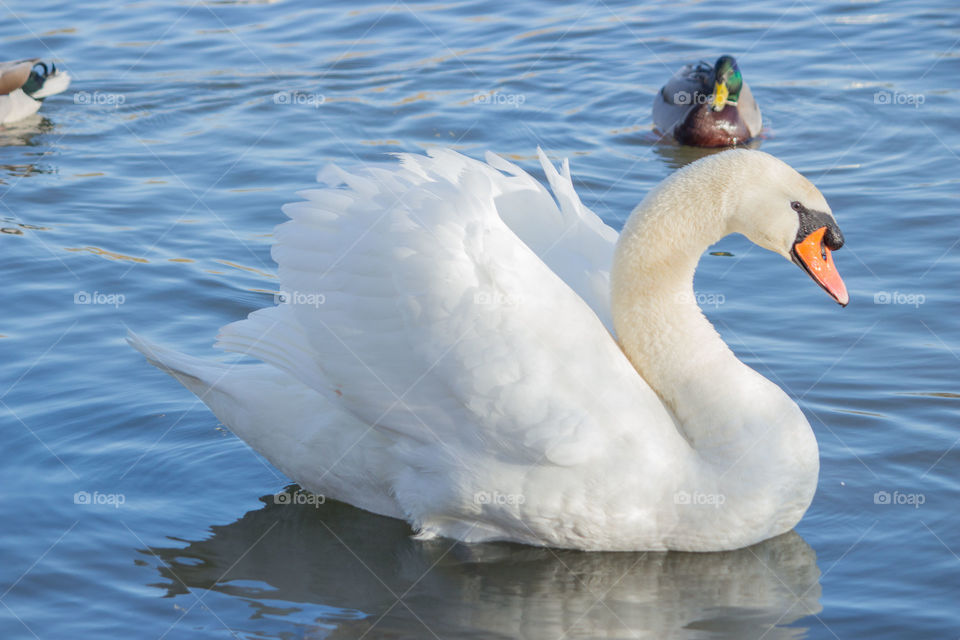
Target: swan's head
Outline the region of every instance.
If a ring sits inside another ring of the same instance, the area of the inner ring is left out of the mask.
[[[729,231],[741,233],[756,244],[781,255],[798,265],[843,307],[850,301],[847,290],[834,264],[831,252],[843,246],[844,238],[823,195],[812,183],[787,164],[766,153],[753,150],[735,150],[717,154],[716,158],[727,156],[733,170],[729,175],[738,182],[734,188],[739,197],[732,200],[728,219]]]

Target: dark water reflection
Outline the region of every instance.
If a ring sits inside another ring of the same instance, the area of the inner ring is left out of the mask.
[[[248,623],[232,622],[242,628],[267,632],[294,612],[303,633],[325,628],[330,638],[379,637],[424,637],[553,638],[689,637],[700,632],[709,637],[753,638],[802,638],[805,628],[787,626],[803,617],[819,613],[821,591],[815,553],[800,536],[793,532],[740,551],[704,554],[672,553],[589,553],[533,548],[507,544],[461,545],[445,541],[414,541],[406,524],[331,501],[318,507],[274,504],[273,496],[266,496],[262,508],[251,511],[229,525],[212,525],[210,538],[140,551],[156,563],[163,581],[152,585],[163,589],[169,597],[211,589],[247,601],[252,609]]]
[[[658,157],[663,160],[664,164],[672,169],[678,169],[701,158],[724,151],[726,149],[721,148],[717,149],[713,148],[701,148],[686,146],[680,146],[662,142],[653,146],[653,151]],[[754,139],[741,148],[762,149],[763,139]]]

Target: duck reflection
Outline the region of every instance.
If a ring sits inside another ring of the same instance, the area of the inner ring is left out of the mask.
[[[35,146],[39,144],[32,139],[37,135],[49,133],[54,130],[54,123],[45,117],[35,114],[11,124],[0,125],[0,146]]]
[[[814,552],[794,531],[743,550],[718,553],[592,553],[535,548],[510,544],[461,545],[447,540],[417,541],[403,522],[371,514],[341,503],[329,502],[319,505],[274,504],[274,496],[261,498],[265,506],[226,526],[211,526],[212,537],[183,546],[140,550],[161,560],[158,568],[167,597],[185,594],[188,589],[210,589],[243,599],[254,608],[247,625],[258,628],[291,612],[310,613],[327,637],[410,637],[599,638],[642,637],[665,638],[697,636],[789,638],[805,636],[805,628],[784,626],[821,611],[819,573]]]
[[[676,170],[701,158],[728,150],[731,147],[709,148],[662,143],[653,145],[654,152],[672,169]],[[756,138],[746,143],[738,146],[737,148],[759,149],[762,138]]]
[[[0,125],[0,147],[35,147],[48,144],[41,136],[54,130],[54,124],[47,118],[35,114],[12,124]],[[12,163],[0,163],[0,184],[7,184],[6,177],[18,178],[31,176],[35,174],[52,173],[52,169],[40,162]],[[38,161],[47,151],[29,152],[25,150],[20,154],[25,159],[29,156],[36,156]]]
[[[652,130],[645,130],[620,136],[617,140],[632,147],[650,147],[655,154],[662,159],[670,169],[675,170],[683,167],[701,158],[726,151],[733,147],[722,147],[714,148],[679,145],[670,138],[663,136]],[[763,133],[746,143],[737,146],[737,148],[759,149],[767,134]]]

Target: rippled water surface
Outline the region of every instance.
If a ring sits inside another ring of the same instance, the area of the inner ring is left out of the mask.
[[[960,584],[958,306],[960,158],[960,15],[954,2],[611,2],[314,3],[290,2],[0,2],[0,58],[50,57],[75,77],[69,92],[47,100],[40,115],[0,131],[0,354],[3,463],[0,467],[0,635],[6,638],[469,638],[796,638],[957,637]],[[349,166],[444,144],[478,158],[487,148],[509,156],[539,176],[534,151],[539,144],[554,158],[568,157],[583,201],[616,227],[650,187],[700,153],[658,144],[649,119],[652,95],[680,64],[734,53],[763,110],[766,129],[759,146],[805,172],[826,194],[848,239],[836,260],[852,294],[851,305],[840,310],[796,268],[734,236],[702,260],[696,283],[709,317],[740,357],[786,389],[802,406],[821,442],[820,490],[797,531],[753,548],[722,554],[585,554],[500,545],[465,546],[412,540],[407,526],[339,504],[284,506],[266,498],[290,482],[224,429],[193,396],[124,345],[127,327],[186,351],[208,356],[216,328],[271,302],[276,283],[268,248],[283,205],[329,161]],[[107,504],[74,504],[84,490]]]

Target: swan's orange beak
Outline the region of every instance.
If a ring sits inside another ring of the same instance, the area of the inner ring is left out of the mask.
[[[823,242],[823,237],[828,227],[822,227],[807,235],[801,242],[795,243],[791,252],[794,261],[800,266],[829,294],[842,306],[846,306],[849,301],[849,296],[844,283],[835,267],[830,249]]]

